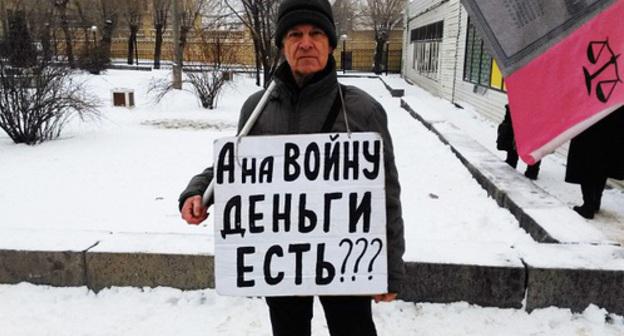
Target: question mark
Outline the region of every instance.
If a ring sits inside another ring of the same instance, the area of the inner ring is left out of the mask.
[[[341,270],[341,274],[344,275],[346,268],[346,263],[351,253],[353,248],[353,244],[348,238],[344,238],[339,244],[340,247],[346,242],[349,246],[348,252],[347,253],[342,264]],[[340,278],[341,283],[342,282],[344,282],[344,278],[342,275]]]
[[[382,243],[381,239],[377,238],[372,241],[371,242],[371,246],[376,242],[380,243],[379,244],[379,248],[376,253],[371,260],[368,267],[368,272],[371,273],[372,271],[372,267],[375,260],[381,252],[383,243]],[[373,276],[371,275],[369,275],[369,280],[372,280]]]
[[[356,245],[357,245],[361,242],[365,243],[364,244],[364,246],[360,255],[359,256],[356,260],[356,261],[354,269],[354,274],[352,277],[352,281],[355,281],[356,278],[355,275],[358,271],[360,261],[367,250],[368,244],[367,240],[363,238],[361,238],[356,241]]]

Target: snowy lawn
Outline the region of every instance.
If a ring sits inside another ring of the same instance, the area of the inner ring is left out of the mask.
[[[257,90],[253,79],[239,74],[231,87],[227,87],[216,111],[202,110],[192,94],[183,91],[172,93],[157,105],[146,91],[151,80],[171,75],[166,71],[142,72],[112,70],[101,76],[83,75],[89,86],[105,103],[102,108],[103,119],[99,122],[73,123],[61,139],[36,146],[14,145],[5,135],[0,135],[0,212],[2,216],[0,229],[79,230],[117,232],[212,233],[212,223],[209,219],[203,227],[188,226],[179,219],[177,197],[191,176],[212,163],[212,142],[216,137],[234,135],[239,110],[246,97]],[[418,253],[419,242],[462,242],[479,245],[484,242],[508,246],[518,243],[531,243],[530,237],[520,229],[516,220],[507,210],[498,207],[445,145],[399,106],[399,100],[390,96],[378,79],[343,79],[344,83],[359,86],[381,102],[388,113],[401,184],[407,246],[406,260]],[[135,90],[137,107],[131,110],[111,106],[111,88],[127,87]]]
[[[83,288],[52,288],[27,284],[9,286],[0,284],[0,334],[13,336],[30,335],[88,335],[92,336],[103,335],[184,335],[218,335],[223,336],[246,335],[258,336],[271,334],[268,310],[262,299],[231,298],[218,296],[213,290],[183,291],[166,288],[147,289],[127,288],[114,288],[101,291],[97,295]],[[569,310],[553,308],[535,310],[530,314],[522,310],[489,308],[483,308],[465,303],[441,304],[417,304],[401,302],[396,302],[389,304],[373,304],[373,313],[379,336],[415,335],[474,336],[520,336],[539,335],[558,336],[587,335],[614,336],[624,334],[624,318],[610,313],[591,305],[581,314],[572,314]],[[328,335],[322,308],[316,300],[312,327],[314,336]]]

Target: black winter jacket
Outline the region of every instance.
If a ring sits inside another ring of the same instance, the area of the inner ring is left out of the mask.
[[[284,62],[277,70],[274,79],[277,85],[263,111],[248,135],[274,135],[319,133],[338,93],[338,84],[333,57],[331,57],[325,70],[315,75],[301,88],[296,85],[290,71],[288,64]],[[352,132],[374,131],[380,133],[383,139],[385,167],[388,262],[389,279],[388,280],[389,292],[399,293],[405,272],[402,257],[405,249],[404,234],[400,196],[400,188],[391,139],[387,126],[387,116],[382,106],[373,98],[362,90],[352,86],[344,86],[343,92],[349,127]],[[212,178],[212,168],[208,168],[202,173],[194,177],[180,197],[180,205],[188,197],[202,194]],[[240,131],[265,91],[260,91],[249,97],[242,107],[238,128]],[[346,125],[343,113],[339,113],[331,132],[346,132]]]

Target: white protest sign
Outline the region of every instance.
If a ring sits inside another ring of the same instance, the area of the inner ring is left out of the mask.
[[[215,227],[215,268],[216,288],[219,294],[237,296],[334,295],[374,294],[387,292],[386,218],[383,149],[382,137],[377,133],[341,133],[279,136],[261,136],[219,139],[215,143],[215,201],[214,205]]]

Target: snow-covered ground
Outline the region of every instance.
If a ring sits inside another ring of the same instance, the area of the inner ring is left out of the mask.
[[[36,146],[14,145],[0,130],[0,250],[3,243],[2,234],[16,230],[46,235],[48,239],[66,241],[78,232],[180,233],[211,235],[212,221],[198,227],[188,226],[179,219],[177,197],[191,176],[212,163],[212,141],[217,137],[233,135],[240,106],[248,95],[257,90],[251,78],[240,75],[226,91],[215,111],[202,110],[191,93],[175,92],[156,105],[146,91],[150,80],[170,75],[167,71],[140,72],[112,70],[101,76],[84,76],[90,87],[103,101],[102,118],[99,122],[73,123],[61,139]],[[268,317],[262,300],[218,297],[213,290],[185,292],[171,289],[150,289],[114,288],[95,294],[83,288],[54,288],[23,284],[0,286],[0,335],[175,335],[269,335]],[[499,207],[477,183],[445,144],[399,107],[399,101],[388,94],[380,81],[372,79],[343,79],[344,84],[358,85],[381,102],[388,113],[401,184],[407,246],[405,260],[413,260],[426,252],[426,246],[464,243],[475,246],[476,258],[487,258],[487,246],[535,244],[509,212]],[[624,333],[623,317],[605,315],[599,308],[591,307],[583,314],[573,314],[565,309],[549,308],[529,314],[522,310],[482,308],[460,303],[445,305],[396,303],[374,305],[380,335],[619,335]],[[110,89],[126,86],[136,91],[137,108],[129,109],[111,107]],[[316,309],[315,335],[325,335],[321,309]],[[38,241],[24,234],[17,245],[37,248]],[[446,249],[444,258],[455,259],[467,257],[453,248]],[[438,99],[415,91],[425,103],[442,106]],[[546,166],[540,177],[550,176]]]
[[[101,291],[97,295],[82,288],[52,288],[22,284],[12,286],[0,285],[0,334],[13,336],[76,335],[105,336],[120,335],[178,335],[182,336],[201,335],[216,335],[225,336],[244,335],[255,336],[270,335],[270,325],[267,307],[262,299],[220,297],[213,290],[183,291],[166,288],[147,289],[127,288],[114,288]],[[447,336],[532,336],[536,335],[559,336],[615,336],[624,334],[624,318],[610,313],[591,305],[581,314],[573,314],[565,309],[551,308],[536,310],[529,314],[523,310],[488,308],[482,308],[464,303],[442,304],[417,304],[401,302],[387,304],[373,304],[373,313],[379,336],[419,335],[424,336],[442,335]],[[316,300],[312,327],[314,336],[328,335],[327,329],[320,304]]]
[[[0,135],[0,211],[2,218],[0,229],[30,229],[54,232],[60,230],[79,230],[115,232],[212,233],[212,216],[203,227],[188,226],[179,218],[177,198],[191,176],[212,163],[212,143],[215,138],[234,134],[239,109],[246,97],[257,89],[252,78],[241,75],[226,91],[215,111],[202,110],[191,93],[175,92],[156,105],[146,90],[153,79],[170,75],[167,71],[141,72],[112,70],[101,76],[86,76],[87,83],[105,104],[101,109],[104,118],[100,122],[74,123],[61,139],[36,146],[15,145],[5,136]],[[388,113],[401,184],[407,246],[406,260],[418,255],[421,241],[433,242],[500,243],[507,246],[517,243],[532,243],[530,236],[520,229],[516,220],[508,211],[499,207],[476,182],[447,146],[401,108],[398,100],[390,96],[378,79],[343,79],[344,83],[357,85],[380,101]],[[135,89],[137,107],[131,110],[111,106],[111,88],[126,87]]]
[[[496,142],[497,124],[476,112],[475,107],[464,101],[457,101],[464,109],[459,109],[446,100],[435,97],[420,87],[407,84],[404,80],[397,75],[391,75],[383,79],[393,87],[405,89],[405,100],[416,109],[435,111],[459,128],[466,134],[503,160],[505,159],[506,152],[496,150]],[[538,178],[534,183],[564,203],[570,208],[582,204],[582,197],[579,185],[564,182],[566,158],[559,152],[546,156],[543,160]],[[586,221],[602,232],[613,241],[624,242],[624,189],[615,185],[615,189],[608,186],[604,192],[601,209],[596,215],[594,219]],[[524,172],[526,166],[520,159],[517,170],[520,175]]]

